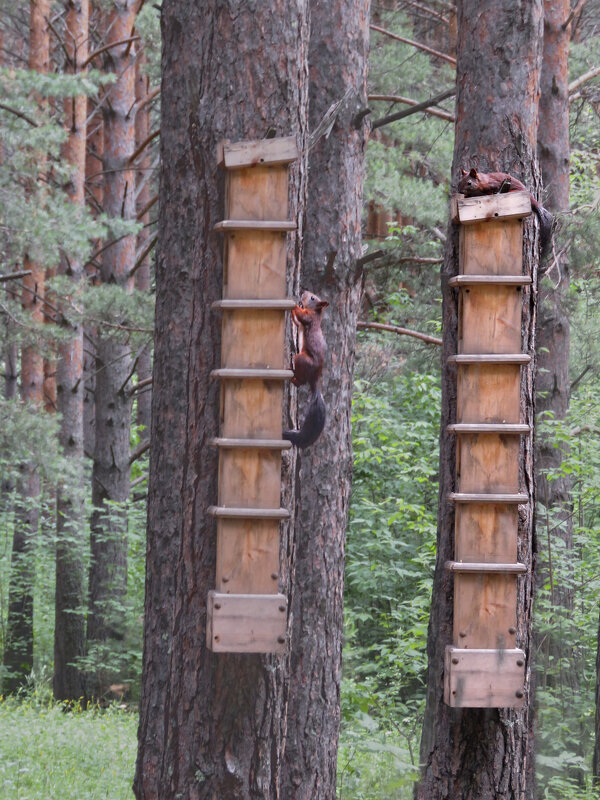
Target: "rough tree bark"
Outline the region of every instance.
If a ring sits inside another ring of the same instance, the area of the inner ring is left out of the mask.
[[[452,642],[452,576],[444,568],[445,561],[454,558],[454,509],[445,496],[454,489],[455,443],[445,432],[447,424],[455,421],[456,386],[446,358],[457,351],[457,299],[447,280],[458,271],[458,239],[456,227],[450,226],[442,278],[444,336],[442,379],[442,411],[440,445],[440,501],[438,519],[438,548],[428,640],[428,692],[421,747],[422,778],[416,794],[420,800],[475,800],[508,799],[521,800],[533,798],[533,710],[531,704],[531,658],[530,651],[534,548],[533,531],[534,492],[532,435],[523,438],[520,484],[530,497],[528,504],[519,507],[519,561],[527,565],[527,574],[519,580],[517,645],[528,653],[526,668],[526,701],[522,710],[450,709],[443,700],[443,662],[445,646]],[[485,171],[508,171],[534,187],[537,181],[535,153],[542,32],[542,0],[461,0],[458,4],[457,124],[453,163],[454,186],[463,167],[474,166]],[[532,220],[527,222],[524,250],[524,272],[533,274],[533,287],[525,293],[522,332],[522,351],[534,353],[535,339],[538,248]],[[522,421],[534,426],[533,365],[521,372]]]
[[[15,526],[12,551],[8,614],[6,626],[7,636],[3,662],[8,674],[3,683],[3,691],[16,692],[25,682],[33,667],[33,601],[34,567],[33,550],[40,520],[39,499],[41,488],[40,476],[33,464],[23,465],[17,493]],[[42,73],[48,72],[50,55],[48,17],[50,13],[51,0],[30,0],[30,41],[29,68]],[[43,407],[44,358],[35,347],[23,348],[21,356],[21,394],[24,401]],[[31,273],[24,278],[23,307],[29,311],[33,322],[41,325],[44,320],[45,271],[43,266],[26,258],[24,268]]]
[[[307,6],[303,0],[275,0],[271,3],[209,2],[200,7],[194,0],[170,0],[162,10],[163,52],[162,105],[159,240],[156,265],[157,295],[149,490],[147,570],[142,698],[135,790],[138,799],[180,797],[184,800],[270,798],[287,796],[279,790],[282,740],[284,733],[284,660],[275,656],[214,654],[205,647],[206,597],[215,580],[215,525],[205,511],[217,498],[217,453],[208,442],[218,432],[219,386],[208,375],[219,364],[220,322],[210,304],[221,297],[223,240],[212,228],[223,216],[223,178],[216,165],[216,144],[221,139],[239,140],[296,134],[301,152],[305,151]],[[301,220],[305,180],[302,159],[291,169],[290,218]]]
[[[138,221],[144,226],[137,235],[137,249],[141,263],[137,267],[135,275],[135,286],[139,291],[149,292],[151,283],[151,252],[150,247],[153,234],[148,226],[150,221],[150,211],[148,207],[151,199],[151,149],[147,146],[136,160],[139,166],[136,183],[140,187],[137,193],[136,204]],[[136,149],[146,142],[150,134],[150,105],[142,103],[149,93],[149,79],[144,70],[146,60],[144,54],[140,53],[136,65],[136,102],[141,105],[137,108],[135,119]],[[143,437],[150,437],[152,387],[148,386],[136,394],[137,416],[137,424],[144,426]],[[150,341],[138,357],[137,370],[138,382],[151,378],[151,344]]]
[[[127,522],[125,509],[120,505],[128,501],[130,478],[130,425],[131,403],[128,384],[131,377],[131,356],[129,344],[122,331],[115,335],[99,328],[96,348],[95,443],[92,479],[91,561],[89,581],[90,604],[87,631],[88,645],[95,650],[97,658],[103,659],[108,642],[118,643],[123,638],[124,608],[127,586]],[[135,220],[135,173],[130,162],[135,149],[135,128],[133,110],[135,102],[135,45],[128,41],[134,25],[137,0],[117,0],[106,18],[106,44],[112,45],[103,55],[106,70],[115,72],[116,82],[108,89],[109,97],[103,106],[104,130],[103,164],[104,170],[104,212],[113,219]],[[130,273],[135,261],[136,236],[129,235],[111,244],[102,254],[101,279],[103,284],[116,284],[126,292],[133,286]],[[96,669],[96,694],[102,694],[111,678],[111,670]]]
[[[56,383],[58,411],[61,415],[59,441],[69,466],[57,493],[57,535],[53,690],[55,698],[76,700],[86,696],[83,674],[76,663],[85,653],[84,591],[85,581],[84,562],[87,542],[84,520],[83,468],[84,462],[83,395],[83,325],[75,322],[71,338],[58,348]],[[68,135],[63,151],[63,157],[72,167],[67,193],[75,211],[83,211],[85,204],[86,130],[87,100],[85,94],[65,100],[65,119]],[[69,0],[67,5],[65,45],[69,58],[67,69],[74,74],[78,74],[88,55],[89,15],[88,0]],[[73,295],[77,294],[83,271],[83,265],[72,260],[60,264],[60,273],[70,277],[73,285]]]
[[[312,2],[309,54],[309,127],[314,132],[332,103],[343,101],[329,137],[321,136],[309,152],[308,192],[301,285],[331,303],[325,313],[324,330],[329,346],[322,388],[329,412],[324,434],[315,445],[299,454],[296,476],[294,579],[290,605],[292,624],[289,651],[289,679],[287,733],[282,781],[286,798],[327,800],[336,796],[337,745],[339,729],[345,540],[352,471],[351,410],[356,328],[362,290],[362,273],[356,262],[361,254],[362,185],[366,139],[364,117],[357,120],[357,113],[366,107],[366,82],[369,36],[369,1],[336,0],[329,3]],[[298,422],[304,417],[307,400],[307,391],[298,392]]]
[[[546,194],[544,205],[552,211],[567,211],[569,204],[569,171],[570,159],[569,124],[568,57],[571,26],[562,27],[570,12],[569,0],[544,0],[544,35],[538,139],[540,165]],[[564,447],[556,448],[553,436],[536,437],[536,490],[541,510],[538,515],[541,558],[538,582],[551,580],[551,599],[554,605],[568,610],[574,606],[571,581],[573,552],[571,480],[568,475],[548,478],[548,473],[557,473],[566,454]],[[547,415],[556,420],[564,419],[568,410],[570,390],[569,374],[570,326],[566,303],[570,280],[568,253],[561,253],[559,249],[551,258],[548,275],[553,285],[543,282],[540,287],[537,340],[536,407],[538,416]],[[552,656],[555,666],[563,658],[572,658],[572,653],[566,652],[561,637],[546,637],[545,653]],[[577,681],[578,669],[567,667],[560,679],[572,686]],[[559,544],[553,557],[552,550],[554,543]]]

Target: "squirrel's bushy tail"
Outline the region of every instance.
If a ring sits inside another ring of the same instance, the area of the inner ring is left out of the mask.
[[[318,438],[324,429],[326,418],[326,407],[322,396],[318,388],[314,388],[309,406],[300,430],[291,430],[283,432],[283,438],[292,442],[296,447],[305,448],[313,444]]]

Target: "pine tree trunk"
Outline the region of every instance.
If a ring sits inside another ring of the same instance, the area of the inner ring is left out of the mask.
[[[440,495],[437,557],[428,640],[429,665],[426,709],[421,746],[422,779],[416,795],[421,800],[491,800],[500,797],[510,800],[533,799],[533,716],[531,683],[531,619],[533,588],[533,522],[534,498],[532,434],[522,438],[520,481],[523,491],[529,492],[529,504],[519,506],[519,540],[518,561],[527,565],[527,574],[519,579],[517,595],[518,620],[516,644],[528,654],[526,669],[526,700],[522,710],[451,708],[444,703],[443,688],[444,648],[452,642],[453,612],[451,575],[443,565],[454,557],[454,509],[445,496],[455,487],[455,443],[445,427],[456,420],[456,380],[447,358],[457,352],[457,296],[447,283],[458,271],[458,238],[456,226],[450,226],[442,275],[444,343],[442,377],[442,411],[440,445]],[[507,171],[533,187],[537,178],[534,156],[536,141],[537,97],[541,56],[542,12],[541,0],[535,2],[463,0],[458,5],[457,123],[453,165],[454,187],[463,168],[476,167],[484,171]],[[533,275],[533,286],[523,295],[522,352],[534,353],[535,338],[538,248],[532,220],[527,223],[524,250],[524,273]],[[534,426],[533,365],[523,368],[521,386],[521,421]]]
[[[562,27],[570,12],[569,0],[544,0],[544,44],[540,102],[538,140],[540,164],[547,199],[543,204],[552,211],[567,211],[569,204],[569,165],[570,161],[569,130],[568,54],[571,29]],[[552,599],[555,605],[564,609],[573,609],[573,596],[571,589],[573,547],[571,481],[568,475],[547,479],[548,473],[558,473],[566,453],[564,445],[557,449],[553,435],[543,437],[538,435],[536,442],[536,481],[538,501],[542,509],[538,513],[541,552],[539,582],[551,581]],[[548,276],[553,286],[544,281],[540,287],[537,341],[536,412],[557,421],[563,420],[568,410],[570,390],[569,374],[570,324],[566,306],[566,298],[569,287],[569,254],[557,255],[556,263],[552,255]],[[565,652],[562,640],[548,641],[554,663],[573,655]],[[572,687],[578,671],[566,669],[564,680]],[[562,544],[552,560],[552,541]]]
[[[22,687],[33,666],[33,597],[34,575],[34,546],[39,526],[40,514],[39,503],[41,487],[39,475],[32,464],[23,466],[21,478],[19,482],[12,550],[8,613],[6,627],[7,632],[3,663],[8,672],[3,684],[3,692],[13,692]],[[49,30],[47,22],[50,12],[50,0],[30,0],[30,45],[29,68],[40,73],[47,73],[49,64]],[[24,401],[33,403],[41,410],[43,403],[44,361],[35,347],[24,348],[21,355],[21,394]],[[30,313],[32,321],[39,324],[44,321],[44,296],[45,276],[44,267],[26,258],[24,268],[31,273],[23,279],[23,305]]]
[[[151,164],[150,149],[148,145],[137,158],[140,170],[137,174],[139,189],[136,202],[138,221],[144,226],[138,234],[137,241],[138,258],[142,261],[136,266],[135,283],[137,289],[149,293],[151,284],[151,240],[153,235],[149,227],[150,219],[150,211],[148,207],[151,199]],[[149,77],[143,72],[146,60],[142,53],[138,59],[136,65],[136,100],[141,106],[137,109],[135,119],[136,149],[146,142],[151,133],[150,128],[150,105],[143,102],[149,93]],[[137,417],[137,424],[144,427],[143,437],[150,437],[151,411],[151,401],[152,397],[151,386],[147,386],[136,393]],[[138,357],[137,370],[138,382],[151,379],[151,343],[149,342]]]
[[[77,700],[86,696],[83,675],[76,661],[85,654],[84,593],[85,578],[84,565],[86,543],[83,481],[84,459],[83,398],[83,325],[75,323],[72,338],[59,346],[56,381],[58,410],[61,415],[59,440],[69,467],[65,480],[59,487],[57,495],[57,537],[53,691],[56,698],[62,700]],[[65,114],[68,136],[62,155],[71,166],[71,178],[67,191],[74,210],[83,210],[85,206],[85,190],[87,97],[83,95],[65,100]],[[70,71],[77,74],[88,53],[89,17],[88,0],[69,3],[66,18],[66,45],[70,58]],[[73,293],[77,293],[83,270],[82,264],[72,261],[61,263],[60,273],[71,277]]]
[[[129,496],[130,470],[130,428],[131,398],[128,384],[131,377],[131,356],[129,344],[123,333],[98,329],[96,353],[95,426],[95,444],[92,483],[91,562],[89,583],[90,601],[87,635],[89,645],[96,648],[96,656],[103,660],[114,645],[123,639],[127,575],[127,520],[124,506]],[[104,104],[104,211],[112,219],[135,220],[135,174],[130,161],[135,149],[135,129],[132,111],[135,101],[135,44],[116,44],[130,38],[135,19],[137,0],[117,0],[106,19],[106,43],[113,46],[104,53],[105,68],[115,73],[116,81],[109,89],[109,101]],[[102,253],[101,276],[103,284],[116,284],[126,291],[133,285],[130,273],[135,261],[135,235],[129,235],[112,244]],[[96,675],[96,693],[102,694],[111,678],[111,670],[100,669]]]
[[[362,291],[362,272],[357,264],[361,251],[362,186],[365,144],[364,116],[356,120],[357,113],[366,107],[366,78],[369,40],[369,0],[358,3],[339,0],[328,3],[311,3],[309,118],[310,131],[314,131],[333,102],[343,101],[329,137],[321,136],[309,153],[309,174],[301,286],[328,301],[323,327],[328,346],[322,389],[329,413],[324,434],[314,445],[299,454],[296,481],[294,580],[290,606],[292,625],[290,645],[287,735],[281,785],[283,797],[300,800],[336,798],[337,739],[339,734],[345,540],[352,471],[351,405],[356,329]],[[307,391],[298,391],[298,421],[304,417]]]
[[[194,0],[173,0],[162,8],[163,62],[162,104],[159,239],[156,266],[157,295],[149,492],[148,550],[142,697],[135,790],[138,799],[177,797],[187,800],[281,798],[278,789],[285,721],[283,657],[210,653],[205,646],[206,598],[215,581],[215,526],[206,509],[216,501],[218,455],[208,442],[219,430],[219,385],[208,376],[219,365],[220,323],[210,305],[222,296],[222,239],[212,228],[224,216],[223,180],[216,163],[216,143],[225,138],[235,141],[296,134],[301,153],[305,148],[306,106],[306,9],[304,0],[279,0],[261,4],[205,3],[201,9]],[[304,172],[301,159],[291,168],[290,219],[302,219]],[[298,263],[293,253],[299,238],[290,237],[290,270]]]

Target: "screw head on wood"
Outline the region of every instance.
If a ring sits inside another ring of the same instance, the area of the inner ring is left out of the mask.
[[[215,603],[214,606],[215,609],[219,610],[221,608],[221,604],[219,603]]]
[[[518,659],[516,662],[516,665],[520,667],[524,665],[524,661],[522,659]]]
[[[280,605],[279,607],[279,611],[281,612],[285,612],[286,610],[286,606],[284,605]]]
[[[274,572],[272,574],[271,572],[271,577],[273,580],[277,580],[278,578],[278,573]]]
[[[285,643],[285,637],[283,636],[278,636],[277,639],[278,643]]]
[[[520,690],[519,690],[515,692],[517,698],[520,699],[524,696],[522,691]]]
[[[460,631],[459,633],[459,637],[464,638],[467,636],[466,632],[464,631]]]
[[[516,633],[516,629],[515,628],[511,626],[508,630],[509,634],[511,634],[511,635]]]
[[[214,639],[217,643],[220,639],[219,635],[215,635],[214,638]]]
[[[221,580],[222,580],[223,583],[225,583],[229,582],[230,578],[226,576],[222,576]]]
[[[459,659],[457,658],[452,658],[452,664],[456,664],[456,666],[459,662]]]

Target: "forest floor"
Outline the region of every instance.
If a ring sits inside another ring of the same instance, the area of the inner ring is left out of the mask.
[[[61,706],[51,702],[44,704],[36,698],[19,700],[0,700],[0,800],[133,800],[132,787],[137,741],[137,714],[117,707],[86,710],[73,706],[68,712]]]

